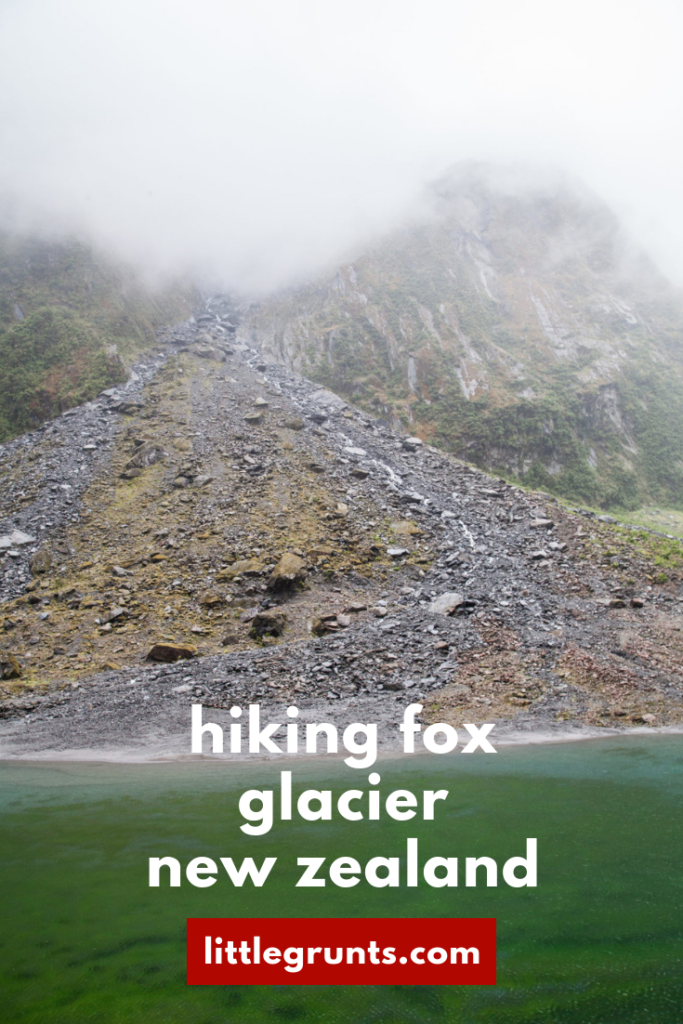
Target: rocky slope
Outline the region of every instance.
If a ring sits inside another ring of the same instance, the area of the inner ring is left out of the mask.
[[[71,751],[76,756],[124,748],[138,753],[188,753],[189,705],[199,699],[225,725],[231,704],[257,700],[273,708],[296,702],[305,716],[393,723],[410,700],[425,704],[425,717],[454,723],[496,721],[507,732],[676,725],[681,719],[683,628],[680,543],[567,509],[544,493],[526,493],[376,419],[234,339],[242,311],[219,297],[204,316],[168,331],[127,382],[38,430],[0,446],[0,661],[2,681],[0,748],[5,756]]]
[[[243,329],[245,341],[258,347],[265,358],[301,371],[396,426],[413,432],[493,473],[595,506],[633,508],[651,501],[683,508],[683,298],[629,241],[612,211],[578,184],[539,176],[536,171],[467,164],[455,166],[429,193],[427,213],[317,281],[266,299],[253,309]]]

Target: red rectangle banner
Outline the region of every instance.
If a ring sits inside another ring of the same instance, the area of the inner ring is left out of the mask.
[[[496,981],[496,920],[492,918],[303,919],[196,918],[187,920],[187,980],[190,985],[223,984],[371,985],[384,984],[464,984],[493,985]]]

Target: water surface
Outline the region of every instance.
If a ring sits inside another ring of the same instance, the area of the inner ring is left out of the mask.
[[[0,848],[3,896],[0,1019],[31,1024],[161,1022],[165,1024],[235,1024],[289,1020],[349,1024],[439,1021],[480,1024],[678,1024],[683,1018],[683,736],[656,736],[504,748],[495,756],[409,758],[379,764],[382,791],[448,788],[450,794],[432,822],[277,822],[270,834],[256,838],[241,833],[237,801],[242,790],[276,786],[281,767],[293,768],[297,788],[368,789],[367,774],[325,761],[236,764],[198,762],[137,765],[9,762],[0,765],[0,805],[3,821]],[[494,916],[498,919],[499,983],[495,988],[415,987],[186,987],[184,925],[188,916]],[[500,861],[523,853],[527,836],[539,838],[538,888],[374,889],[363,883],[354,889],[296,889],[296,856],[403,856],[406,836],[418,835],[422,856],[492,856]],[[279,857],[265,888],[234,889],[224,878],[212,888],[148,889],[147,858],[170,855],[185,863],[194,856]]]

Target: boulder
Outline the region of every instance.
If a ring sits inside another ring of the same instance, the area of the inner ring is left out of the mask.
[[[33,575],[37,575],[45,573],[51,569],[53,561],[52,557],[52,553],[49,547],[45,546],[30,557],[29,564],[29,569]]]
[[[305,563],[300,557],[290,552],[283,555],[275,567],[268,580],[268,588],[272,590],[283,590],[292,588],[304,580],[305,576]]]
[[[292,418],[285,420],[284,425],[287,428],[292,430],[299,431],[303,429],[305,425],[304,421],[299,418]]]
[[[388,547],[387,550],[387,554],[393,559],[397,559],[405,556],[409,553],[408,549],[397,547]]]
[[[407,536],[422,535],[423,531],[419,529],[416,525],[409,520],[400,520],[389,523],[391,532],[398,536]]]
[[[287,621],[287,617],[283,612],[267,611],[257,613],[252,620],[250,634],[254,640],[267,635],[276,637],[281,636],[285,629]]]
[[[147,656],[149,660],[168,662],[174,662],[178,660],[192,658],[198,656],[198,650],[194,645],[188,644],[181,644],[163,641],[154,644],[150,650]]]
[[[332,409],[340,409],[345,408],[347,404],[344,399],[326,389],[321,389],[315,392],[309,397],[312,404]]]
[[[432,613],[452,616],[458,608],[464,603],[464,599],[461,595],[454,592],[448,592],[437,597],[430,605],[429,609]]]
[[[309,561],[314,562],[320,560],[329,558],[333,556],[334,552],[332,548],[324,546],[317,546],[308,550],[307,555]]]
[[[104,615],[101,619],[101,624],[115,623],[128,617],[128,611],[125,607],[117,606],[112,606],[110,612]]]
[[[231,565],[220,570],[216,577],[217,581],[231,579],[238,575],[246,577],[253,577],[258,576],[263,570],[264,564],[255,559],[245,559],[236,561]]]
[[[143,402],[132,400],[128,401],[123,401],[118,404],[117,411],[125,415],[133,415],[143,410],[145,406]]]
[[[22,670],[18,661],[14,655],[7,653],[0,653],[0,679],[4,680],[8,680],[20,678],[22,674]]]
[[[36,538],[15,528],[10,534],[0,536],[0,550],[7,550],[24,546],[35,542]]]
[[[139,447],[133,456],[126,464],[125,468],[126,470],[146,468],[165,458],[166,452],[159,444],[149,443]]]
[[[194,347],[194,354],[200,358],[208,359],[220,362],[225,362],[225,356],[224,352],[212,345],[201,344]]]

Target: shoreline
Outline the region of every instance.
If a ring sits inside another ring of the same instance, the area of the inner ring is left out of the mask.
[[[322,763],[339,764],[343,754],[270,754],[201,754],[165,753],[157,749],[149,749],[145,756],[139,749],[123,748],[110,749],[74,748],[66,750],[50,750],[26,752],[9,755],[0,751],[0,765],[28,764],[39,765],[81,764],[106,765],[219,764],[226,764],[244,767],[250,765],[261,766],[285,761],[286,765]],[[514,748],[584,742],[594,740],[631,737],[683,735],[683,725],[657,727],[639,726],[629,729],[582,728],[555,733],[540,731],[531,732],[517,731],[501,735],[494,741],[497,748]],[[406,755],[398,745],[394,750],[385,746],[378,754],[376,764],[386,761],[426,756],[427,750]]]

